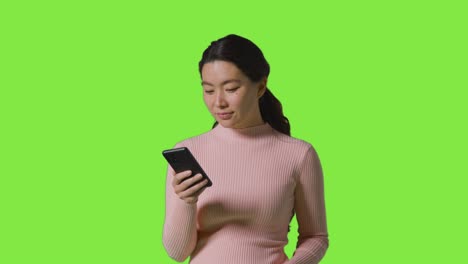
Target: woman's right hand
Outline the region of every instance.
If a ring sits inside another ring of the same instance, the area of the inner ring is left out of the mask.
[[[192,186],[191,185],[196,182],[200,181],[202,179],[202,175],[199,173],[192,177],[188,179],[186,179],[192,175],[192,173],[190,170],[188,170],[175,174],[173,178],[172,185],[176,194],[177,194],[179,198],[190,204],[195,204],[198,200],[198,196],[206,189],[206,185],[209,181],[206,179]]]

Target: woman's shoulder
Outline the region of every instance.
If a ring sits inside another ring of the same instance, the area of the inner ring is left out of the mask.
[[[279,147],[286,148],[302,156],[303,155],[310,149],[314,149],[312,143],[304,139],[299,138],[287,135],[277,131],[275,131],[275,136],[276,136]]]
[[[181,147],[188,147],[191,145],[197,145],[198,143],[202,143],[206,142],[209,138],[209,132],[211,131],[209,131],[183,139],[175,143],[174,148]]]

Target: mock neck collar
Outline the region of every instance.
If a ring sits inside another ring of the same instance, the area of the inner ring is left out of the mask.
[[[227,128],[218,123],[218,125],[214,128],[213,128],[211,132],[218,137],[224,139],[231,139],[235,140],[240,139],[255,139],[263,136],[267,134],[272,134],[273,130],[269,123],[265,122],[262,124],[244,128]]]

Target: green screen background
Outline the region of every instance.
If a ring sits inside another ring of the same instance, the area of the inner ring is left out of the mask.
[[[2,0],[0,7],[0,263],[175,263],[165,253],[162,243],[166,163],[160,152],[184,139],[210,130],[213,120],[203,104],[197,65],[203,51],[211,41],[233,32],[253,40],[263,51],[271,66],[268,86],[281,101],[292,128],[292,135],[312,143],[318,152],[323,165],[330,248],[321,263],[466,263],[467,183],[466,153],[467,79],[467,9],[463,1],[182,1],[24,1],[13,4]],[[294,218],[286,252],[291,257],[297,240],[296,223]]]

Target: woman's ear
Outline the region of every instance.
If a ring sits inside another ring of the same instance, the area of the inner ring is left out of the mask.
[[[258,89],[257,96],[258,99],[263,96],[263,95],[266,91],[267,87],[267,77],[264,77],[259,83]]]

